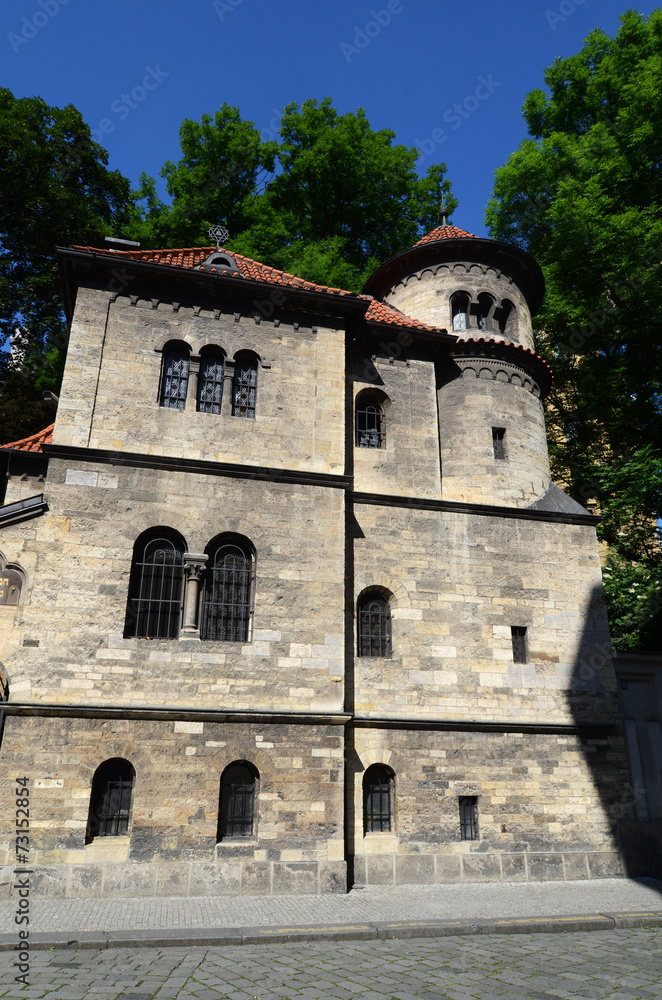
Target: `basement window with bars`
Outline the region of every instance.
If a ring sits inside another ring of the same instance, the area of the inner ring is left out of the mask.
[[[511,634],[513,658],[513,663],[528,663],[527,646],[527,628],[519,626],[511,626]]]
[[[365,773],[363,781],[364,803],[364,833],[383,832],[389,832],[392,827],[392,799],[393,773],[383,765],[372,765]]]
[[[461,840],[479,840],[478,814],[478,801],[476,796],[460,796],[459,802]]]
[[[494,458],[498,460],[505,460],[505,446],[504,442],[505,436],[505,428],[492,427],[492,433]]]
[[[221,778],[219,818],[217,833],[217,841],[232,839],[251,839],[255,833],[255,816],[256,788],[259,778],[257,770],[247,762],[234,762],[225,769]]]
[[[91,843],[96,837],[119,836],[127,834],[129,827],[132,792],[135,779],[135,770],[129,761],[121,758],[113,758],[102,763],[97,769],[93,778],[85,844]]]

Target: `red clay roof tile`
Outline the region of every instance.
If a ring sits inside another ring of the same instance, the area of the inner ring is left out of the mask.
[[[455,226],[440,226],[435,228],[416,243],[415,246],[418,246],[432,242],[458,238],[477,238],[475,235],[456,227]]]
[[[42,452],[42,444],[52,444],[54,425],[53,423],[41,431],[30,436],[4,445],[0,445],[0,449],[9,449],[26,452]]]

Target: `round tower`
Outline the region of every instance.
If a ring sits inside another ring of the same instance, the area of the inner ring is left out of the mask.
[[[479,237],[444,223],[411,248],[385,262],[371,277],[363,290],[413,318],[454,335],[455,343],[437,354],[438,413],[442,470],[442,499],[506,506],[527,506],[542,496],[551,481],[542,401],[551,383],[550,369],[533,351],[532,317],[543,302],[544,278],[534,258],[513,246]]]

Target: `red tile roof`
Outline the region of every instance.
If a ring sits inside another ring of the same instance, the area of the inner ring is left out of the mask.
[[[417,246],[441,240],[445,240],[459,238],[477,238],[475,235],[456,227],[447,225],[437,227],[430,232],[414,245]]]
[[[239,272],[218,268],[218,273],[225,273],[238,279],[245,278],[288,287],[297,287],[320,292],[350,296],[354,294],[347,291],[314,283],[261,263],[234,252],[220,248],[218,254],[228,254],[237,264]],[[80,246],[72,248],[96,254],[111,255],[119,258],[200,270],[206,259],[215,251],[215,247],[161,250],[137,250],[123,251]],[[210,273],[216,273],[217,269],[213,268]]]
[[[225,271],[227,275],[241,279],[255,280],[288,287],[295,287],[349,297],[368,299],[370,304],[365,317],[368,322],[380,323],[432,332],[439,332],[437,328],[407,316],[395,308],[366,295],[356,296],[352,293],[344,290],[316,284],[233,252],[221,249],[217,252],[229,254],[239,268],[239,272]],[[136,250],[124,251],[86,247],[73,247],[87,252],[159,264],[201,270],[204,262],[215,248],[198,248],[163,250]],[[219,269],[219,273],[224,273],[225,269]]]
[[[51,444],[53,437],[54,423],[41,431],[28,437],[4,445],[0,445],[0,449],[9,449],[26,452],[42,452],[42,444]]]
[[[549,364],[532,350],[519,344],[503,340],[498,340],[491,338],[466,338],[464,339],[458,339],[455,345],[453,345],[453,351],[456,352],[465,344],[472,344],[479,345],[508,347],[527,354],[533,358],[546,369],[549,374],[550,378],[553,378],[553,373]]]

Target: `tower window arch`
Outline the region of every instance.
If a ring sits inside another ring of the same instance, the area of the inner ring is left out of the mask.
[[[253,547],[249,541],[239,536],[221,536],[208,547],[209,558],[204,580],[201,626],[201,639],[208,640],[243,642],[249,641],[253,607],[254,574],[255,558]]]
[[[224,357],[220,349],[210,348],[202,351],[198,379],[197,404],[197,411],[221,414],[224,372]]]
[[[508,336],[512,336],[516,334],[517,328],[517,314],[514,304],[508,299],[503,299],[494,314],[495,320],[498,326],[499,332]]]
[[[217,834],[217,842],[229,839],[252,839],[256,834],[256,815],[257,789],[259,782],[259,771],[248,761],[236,761],[225,768],[221,777],[219,811]]]
[[[495,299],[488,293],[480,293],[477,298],[477,304],[475,308],[478,329],[486,332],[492,330],[493,326],[493,316],[495,305]]]
[[[135,780],[135,771],[130,761],[120,758],[112,758],[102,763],[97,769],[93,777],[85,842],[90,843],[97,837],[127,835],[130,819],[132,792]]]
[[[453,329],[455,331],[464,331],[468,329],[468,321],[470,302],[468,294],[462,292],[458,292],[453,295],[451,299],[451,310]]]
[[[258,361],[255,355],[248,353],[241,353],[235,357],[235,363],[233,383],[232,408],[232,415],[254,419],[256,411]]]
[[[125,630],[125,637],[166,638],[176,638],[179,633],[184,579],[183,566],[183,555],[186,549],[185,541],[177,532],[167,528],[156,528],[143,533],[135,542],[130,580]]]
[[[355,407],[355,438],[357,447],[366,448],[375,448],[380,449],[386,447],[385,396],[373,390],[362,391],[357,395]]]
[[[393,802],[394,775],[391,769],[382,764],[375,764],[368,768],[365,773],[363,779],[364,833],[383,832],[390,832],[393,827],[393,818],[392,814]]]
[[[358,646],[358,656],[367,657],[390,657],[392,653],[391,620],[391,610],[388,597],[375,589],[362,592],[357,602]]]
[[[166,345],[163,351],[162,367],[159,399],[161,407],[180,409],[185,409],[190,366],[190,354],[188,345],[180,342],[174,342]]]

